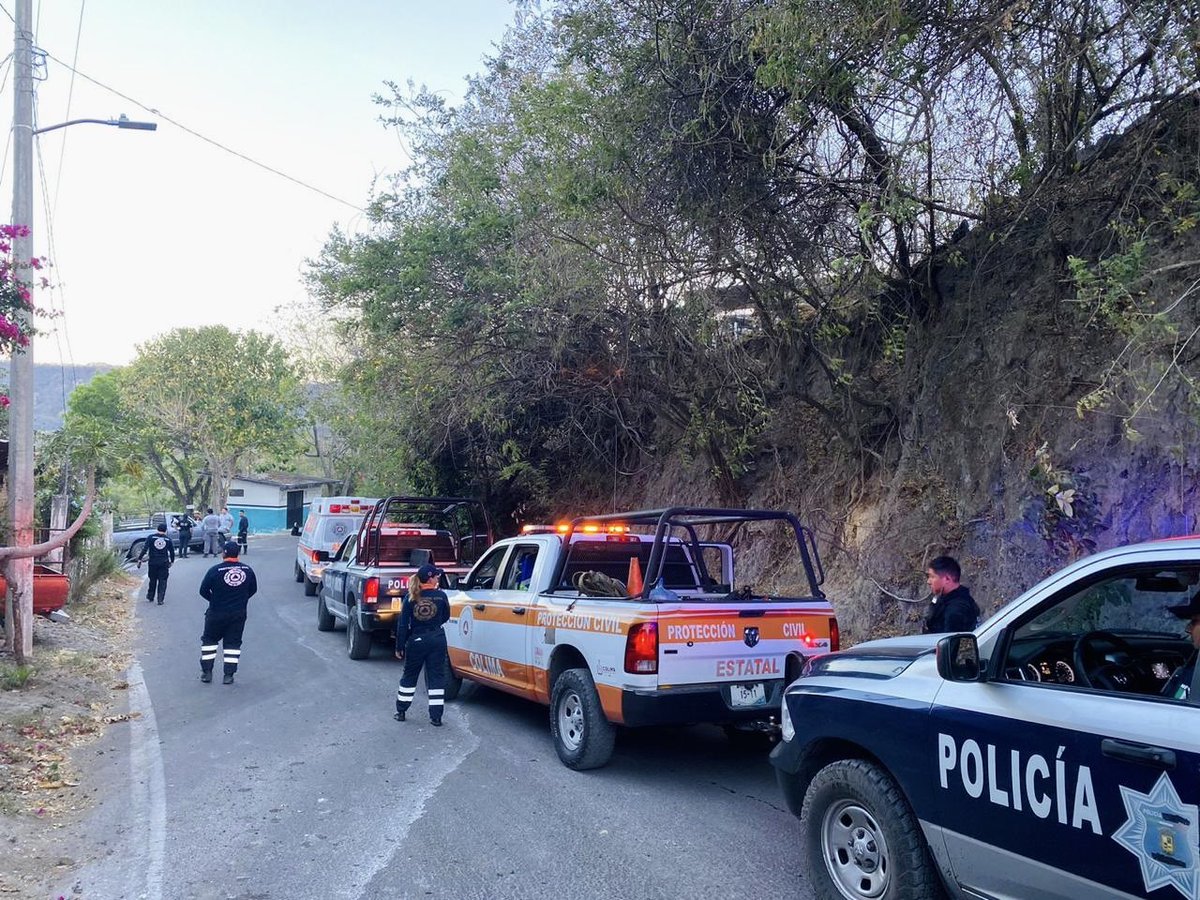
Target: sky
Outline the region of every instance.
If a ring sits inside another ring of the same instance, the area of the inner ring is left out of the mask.
[[[369,227],[364,214],[374,180],[402,170],[407,159],[401,137],[378,122],[383,109],[371,100],[388,82],[424,84],[456,103],[466,91],[465,77],[480,71],[515,14],[508,0],[214,0],[34,0],[35,44],[51,56],[37,89],[36,127],[78,118],[128,118],[159,123],[155,133],[82,124],[34,138],[34,252],[49,259],[54,289],[37,293],[36,302],[62,314],[39,323],[33,361],[52,364],[129,363],[145,341],[174,328],[219,324],[280,334],[290,307],[306,298],[301,276],[306,259],[315,257],[334,225],[354,234]],[[11,59],[1,67],[0,113],[7,127],[0,192],[11,218],[13,81]],[[339,199],[331,199],[247,162],[166,121],[163,117]],[[214,361],[214,374],[221,375],[233,361]],[[15,0],[0,0],[0,9],[13,14]],[[9,16],[0,14],[0,27],[13,28]]]

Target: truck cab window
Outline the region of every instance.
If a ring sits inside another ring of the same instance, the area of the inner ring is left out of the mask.
[[[1185,632],[1186,623],[1169,609],[1187,604],[1200,588],[1200,568],[1187,566],[1168,569],[1131,570],[1066,592],[1016,626],[1005,658],[1004,673],[1006,680],[1159,697],[1172,675],[1192,658],[1194,649]]]
[[[508,548],[501,547],[487,554],[480,562],[471,573],[465,586],[466,590],[476,589],[481,590],[490,590],[496,588],[496,577]]]
[[[537,557],[538,547],[521,545],[515,548],[503,579],[502,586],[503,590],[527,591],[531,590],[532,575]]]

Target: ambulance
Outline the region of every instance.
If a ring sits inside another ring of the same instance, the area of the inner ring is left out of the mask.
[[[451,700],[469,683],[492,687],[548,706],[551,732],[559,759],[572,769],[604,766],[611,756],[617,727],[702,723],[722,724],[735,737],[749,729],[762,734],[778,715],[785,683],[798,675],[808,657],[838,649],[839,635],[834,611],[820,589],[823,573],[812,534],[789,512],[681,507],[579,518],[558,528],[536,528],[495,543],[449,594],[453,618],[446,624],[451,670],[447,696]],[[740,564],[741,555],[761,542],[764,552],[752,557],[773,562],[770,568]]]
[[[303,584],[305,596],[316,596],[327,559],[347,537],[357,532],[365,516],[377,504],[377,498],[345,496],[316,498],[312,501],[307,518],[298,541],[294,571],[295,582]],[[318,559],[318,553],[324,553],[325,559]]]

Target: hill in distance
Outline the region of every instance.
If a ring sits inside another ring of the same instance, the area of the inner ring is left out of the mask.
[[[66,407],[67,398],[75,387],[86,383],[96,376],[112,370],[116,366],[100,363],[85,365],[64,366],[34,363],[34,394],[33,422],[35,431],[55,431],[61,428]],[[10,363],[5,362],[3,370],[4,384],[10,383]]]

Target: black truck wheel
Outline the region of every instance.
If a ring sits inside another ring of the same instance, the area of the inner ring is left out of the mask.
[[[447,655],[445,663],[446,680],[445,689],[445,700],[448,702],[460,699],[466,700],[473,694],[478,685],[477,683],[463,678],[456,673]]]
[[[583,770],[604,766],[611,757],[614,748],[616,729],[605,717],[590,672],[584,667],[564,670],[556,680],[551,694],[550,715],[551,731],[559,758],[568,768]]]
[[[302,583],[305,578],[304,572],[299,563],[294,563],[294,577],[296,583]]]
[[[304,580],[304,592],[305,596],[316,596],[318,592],[319,583],[315,583],[305,575]]]
[[[138,540],[133,543],[129,549],[125,558],[132,561],[136,559],[142,548],[143,540]]]
[[[329,611],[322,596],[317,598],[317,627],[318,631],[326,632],[334,630],[335,622],[335,618]]]
[[[807,788],[801,812],[802,858],[816,896],[822,900],[934,900],[945,896],[922,832],[907,800],[893,779],[878,766],[865,760],[849,759],[832,762],[819,771]]]
[[[363,631],[360,626],[355,608],[351,605],[347,622],[348,654],[351,659],[360,660],[368,658],[371,650],[372,636],[370,632]]]

